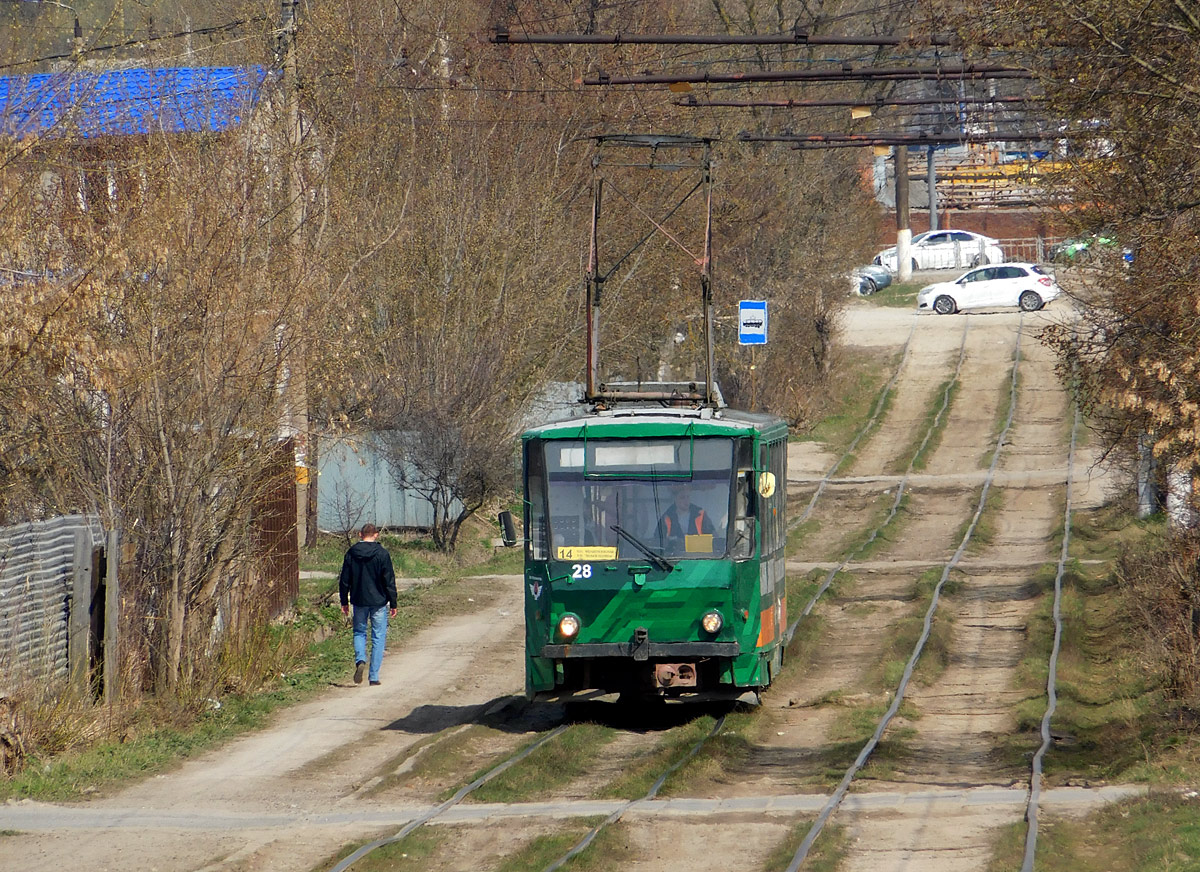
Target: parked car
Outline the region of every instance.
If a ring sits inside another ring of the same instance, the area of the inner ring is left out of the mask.
[[[1061,289],[1053,277],[1035,263],[1009,263],[1004,265],[980,267],[967,272],[954,281],[935,283],[922,288],[918,293],[918,310],[950,314],[965,309],[992,307],[1018,306],[1022,311],[1036,311],[1060,295]]]
[[[910,252],[913,270],[962,268],[1004,262],[1005,255],[997,240],[974,232],[959,230],[922,232],[911,239]],[[896,248],[894,246],[880,252],[874,259],[875,264],[883,266],[894,273],[898,271]]]
[[[892,281],[892,274],[884,267],[874,264],[856,267],[851,274],[851,283],[852,291],[863,296],[874,294],[879,290],[890,285]]]

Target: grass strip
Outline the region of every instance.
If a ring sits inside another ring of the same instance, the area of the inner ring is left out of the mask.
[[[1081,819],[1072,817],[1053,817],[1040,824],[1035,863],[1038,872],[1113,872],[1117,870],[1156,870],[1160,872],[1194,872],[1200,854],[1200,802],[1196,797],[1170,793],[1157,793],[1148,797],[1115,803]],[[1020,868],[1024,850],[1025,824],[1006,826],[998,835],[987,872],[1007,872]]]
[[[496,868],[496,872],[527,872],[544,869],[564,855],[596,826],[603,822],[604,817],[593,817],[570,821],[552,833],[538,835],[525,844],[519,851],[504,858]],[[582,870],[608,868],[595,864],[595,845],[600,842],[604,853],[600,855],[622,860],[628,859],[628,852],[623,843],[613,843],[602,831],[588,848],[566,864],[565,869]]]
[[[560,788],[591,771],[604,746],[616,738],[617,729],[597,724],[576,724],[470,794],[469,801],[484,803],[512,803],[546,798]],[[494,764],[488,764],[463,782],[469,783],[494,768]],[[448,791],[447,796],[453,795],[456,789]]]
[[[808,872],[835,872],[840,869],[847,853],[849,839],[847,831],[844,827],[831,825],[824,828],[819,841],[814,843],[814,847],[805,860],[804,869]],[[777,844],[762,866],[762,872],[785,872],[812,826],[812,822],[804,821],[791,828],[785,838]]]

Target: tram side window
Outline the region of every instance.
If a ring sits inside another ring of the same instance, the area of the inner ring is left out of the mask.
[[[526,510],[525,528],[528,532],[529,557],[533,560],[544,560],[548,559],[547,542],[545,474],[541,448],[537,443],[530,443],[527,447]]]
[[[734,521],[729,551],[731,559],[746,559],[753,555],[755,544],[754,519],[755,513],[753,441],[749,439],[739,439],[737,445],[736,467],[737,473],[733,497],[734,503]]]
[[[781,510],[786,489],[786,442],[779,441],[760,445],[759,470],[773,472],[776,483],[776,491],[772,497],[760,501],[760,520],[762,528],[762,554],[766,555],[774,552],[782,546],[786,537],[784,514]]]
[[[786,540],[786,518],[783,510],[786,500],[786,456],[787,446],[786,441],[779,441],[771,444],[769,469],[775,475],[776,487],[775,494],[770,501],[771,505],[771,516],[770,523],[774,530],[774,549],[782,548]]]

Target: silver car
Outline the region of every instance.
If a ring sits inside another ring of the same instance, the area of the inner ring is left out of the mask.
[[[1061,294],[1061,289],[1053,277],[1036,264],[1026,263],[1010,263],[997,266],[980,267],[969,271],[954,281],[931,284],[919,290],[917,300],[919,310],[936,312],[940,314],[951,314],[964,309],[1016,306],[1023,311],[1036,311]]]

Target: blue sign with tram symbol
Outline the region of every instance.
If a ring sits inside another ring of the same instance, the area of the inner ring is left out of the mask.
[[[739,344],[746,345],[766,344],[768,321],[766,301],[754,300],[742,300],[739,304]]]

